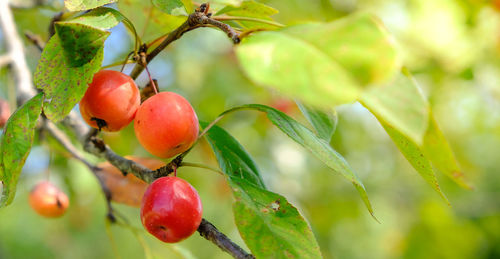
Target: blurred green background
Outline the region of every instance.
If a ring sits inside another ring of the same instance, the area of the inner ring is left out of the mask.
[[[406,66],[412,71],[430,102],[440,125],[448,139],[464,171],[476,188],[472,191],[461,189],[444,176],[438,175],[442,188],[453,206],[449,207],[416,172],[400,153],[374,117],[358,103],[337,107],[340,122],[331,143],[348,161],[365,185],[381,225],[372,219],[351,184],[335,174],[270,124],[264,115],[248,111],[232,114],[219,123],[234,135],[256,160],[270,189],[283,195],[298,208],[311,226],[325,258],[500,258],[500,1],[464,0],[460,1],[442,0],[424,1],[414,0],[262,0],[281,12],[273,17],[281,23],[290,24],[312,21],[328,21],[359,11],[367,11],[378,15],[397,39]],[[116,204],[115,208],[129,219],[131,227],[113,225],[106,227],[104,198],[93,175],[78,162],[70,158],[47,136],[42,134],[30,155],[20,180],[14,204],[0,210],[0,258],[111,258],[115,256],[114,245],[120,258],[145,258],[144,247],[156,258],[230,258],[197,234],[176,245],[162,244],[143,231],[139,219],[139,210]],[[223,33],[212,29],[200,29],[189,33],[169,47],[149,65],[162,91],[173,91],[184,95],[193,104],[200,120],[211,121],[223,110],[243,103],[262,103],[286,108],[289,114],[300,121],[306,122],[294,104],[275,93],[254,85],[238,70],[231,43]],[[239,244],[244,245],[234,224],[231,208],[232,197],[223,178],[215,173],[199,169],[181,168],[178,173],[199,190],[204,206],[204,216]],[[69,193],[72,204],[64,218],[53,220],[39,217],[29,208],[27,194],[34,184],[47,177],[49,171],[51,180]],[[62,1],[19,1],[12,1],[19,32],[31,31],[46,39],[50,20],[62,7]],[[130,3],[141,1],[123,0],[117,5],[134,23],[140,32],[147,28],[143,38],[147,41],[170,30],[154,23],[144,26],[149,7],[138,8]],[[113,29],[106,43],[104,65],[123,59],[133,47],[125,28],[121,25]],[[122,132],[105,135],[106,142],[121,155],[149,156],[138,144],[131,126]],[[214,157],[206,142],[202,142],[185,160],[215,165]],[[0,68],[0,95],[13,103],[13,80],[8,74],[8,67]],[[40,52],[25,40],[28,61],[34,72]],[[143,74],[137,82],[143,86],[148,78]],[[2,35],[0,54],[6,50]],[[37,3],[42,6],[30,8]]]

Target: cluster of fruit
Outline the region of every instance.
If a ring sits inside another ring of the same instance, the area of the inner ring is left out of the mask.
[[[160,92],[150,97],[141,104],[141,99],[139,90],[132,78],[118,71],[102,70],[95,74],[93,79],[80,103],[80,111],[83,118],[90,126],[105,131],[119,131],[133,121],[136,137],[144,148],[153,155],[162,158],[171,158],[189,149],[194,144],[198,137],[199,125],[195,111],[187,100],[178,94],[171,92]],[[171,243],[180,241],[192,235],[197,229],[201,222],[202,216],[202,207],[200,198],[197,192],[188,182],[175,176],[160,178],[151,183],[145,192],[142,201],[140,214],[142,223],[147,231],[162,241]],[[43,182],[35,186],[30,195],[30,204],[40,215],[51,217],[62,216],[69,203],[67,196],[50,183]]]

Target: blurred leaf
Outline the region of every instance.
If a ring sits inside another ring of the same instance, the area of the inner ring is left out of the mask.
[[[61,41],[56,33],[49,41],[43,51],[34,75],[34,81],[37,88],[41,89],[45,92],[44,110],[44,114],[50,119],[57,122],[65,117],[71,110],[82,98],[89,84],[92,80],[93,76],[100,68],[103,56],[103,52],[102,45],[90,62],[78,67],[71,67],[68,63],[68,58],[65,57],[66,53],[63,49]]]
[[[395,81],[382,87],[375,87],[365,92],[361,97],[361,102],[375,115],[379,118],[383,119],[385,123],[396,129],[419,145],[423,143],[423,137],[428,127],[429,105],[421,93],[416,83],[413,78],[400,74]]]
[[[460,186],[467,189],[471,189],[473,188],[467,181],[464,175],[459,167],[457,162],[451,149],[446,139],[440,129],[434,117],[431,112],[429,119],[429,126],[425,135],[424,140],[423,152],[425,156],[429,158],[433,165],[440,171],[456,182]]]
[[[283,32],[295,37],[299,38],[315,47],[330,57],[343,67],[355,79],[362,85],[384,82],[393,78],[400,69],[400,61],[399,54],[395,45],[395,41],[384,26],[382,22],[375,16],[366,14],[354,14],[338,20],[327,23],[307,24],[289,27],[284,29]],[[342,87],[343,85],[340,83],[329,87]]]
[[[64,0],[65,7],[70,11],[78,11],[92,9],[107,4],[116,2],[118,0]]]
[[[238,141],[223,129],[217,126],[213,126],[206,134],[206,139],[210,144],[217,158],[219,165],[223,172],[229,176],[238,177],[243,179],[261,188],[266,189],[265,185],[261,177],[259,170],[251,157],[247,152],[238,142]],[[205,122],[199,122],[204,128],[209,124]]]
[[[445,201],[449,204],[448,200],[442,191],[439,185],[434,171],[430,162],[424,155],[422,151],[418,145],[386,123],[383,120],[379,119],[379,121],[382,125],[391,138],[402,153],[410,163],[424,179],[426,181],[434,188]]]
[[[141,205],[143,195],[148,186],[149,185],[129,172],[125,177],[120,170],[112,165],[108,162],[105,162],[98,165],[101,170],[97,170],[96,173],[101,182],[104,183],[111,193],[111,197],[112,201],[134,207],[140,207]],[[145,166],[151,170],[155,170],[165,165],[165,163],[159,160],[150,158],[126,157],[127,158]]]
[[[187,17],[170,15],[161,11],[152,5],[151,1],[131,0],[120,0],[118,4],[119,9],[123,15],[125,15],[138,30],[137,32],[140,37],[146,42],[156,38],[169,32],[176,28],[186,20]]]
[[[180,0],[152,0],[152,3],[163,12],[174,15],[178,15],[182,13],[182,12],[186,13],[187,9],[184,5],[184,1]]]
[[[271,7],[264,4],[253,1],[244,1],[239,7],[231,6],[227,6],[221,10],[217,12],[216,16],[217,15],[225,14],[225,15],[237,17],[243,17],[256,18],[273,21],[272,20],[271,16],[278,13],[278,11]],[[243,28],[277,28],[274,26],[262,23],[249,21],[238,21],[238,23],[242,25]]]
[[[291,97],[299,99],[305,103],[329,107],[333,105],[352,102],[357,98],[360,91],[359,87],[346,71],[330,56],[321,50],[300,38],[280,31],[256,33],[242,42],[236,49],[236,53],[242,68],[249,78],[257,84],[274,88]]]
[[[234,218],[241,236],[254,255],[258,258],[322,258],[318,245],[314,236],[307,223],[294,206],[289,203],[283,196],[277,194],[258,187],[243,179],[236,177],[229,177],[229,182],[232,187],[236,202],[233,204]]]
[[[407,159],[412,165],[431,186],[448,202],[438,185],[432,165],[455,181],[461,186],[468,189],[472,188],[467,182],[456,161],[449,145],[439,128],[434,118],[427,102],[422,95],[415,80],[408,74],[406,75],[400,74],[395,82],[380,88],[374,88],[364,93],[360,100],[366,108],[372,112],[382,125]]]
[[[98,52],[103,48],[104,42],[110,33],[100,29],[77,23],[61,22],[55,23],[55,29],[64,52],[64,56],[67,61],[66,63],[71,67],[80,67],[94,59]]]
[[[364,187],[361,181],[353,171],[345,159],[330,146],[329,143],[318,137],[310,130],[279,110],[264,105],[256,104],[249,104],[236,107],[223,112],[221,115],[223,115],[236,110],[247,109],[252,109],[264,112],[274,125],[275,125],[292,139],[304,147],[329,167],[353,183],[370,213],[374,217],[373,210]]]
[[[218,4],[225,5],[236,6],[236,7],[241,5],[244,0],[211,0],[210,3],[213,4]]]
[[[338,119],[336,109],[329,109],[329,111],[325,111],[308,106],[301,103],[297,102],[298,107],[306,118],[311,124],[316,131],[318,137],[324,140],[329,143],[335,131],[337,124]]]
[[[33,142],[35,129],[37,122],[42,110],[43,93],[39,93],[15,111],[9,119],[5,127],[1,141],[0,148],[1,155],[0,166],[0,180],[2,183],[2,197],[0,201],[0,208],[10,204],[14,198],[16,190],[17,183],[26,159],[30,152]]]

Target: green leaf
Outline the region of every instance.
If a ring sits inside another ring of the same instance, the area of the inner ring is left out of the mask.
[[[44,114],[50,119],[57,122],[65,117],[71,110],[82,98],[89,84],[92,80],[93,76],[100,68],[103,56],[102,45],[90,62],[78,67],[73,67],[68,64],[68,59],[58,35],[56,33],[49,41],[44,49],[34,75],[34,81],[37,87],[45,92],[44,110]]]
[[[400,68],[399,55],[392,38],[378,19],[370,15],[361,14],[349,16],[329,23],[307,24],[292,26],[276,31],[258,32],[243,40],[242,44],[236,48],[236,53],[242,68],[249,78],[257,84],[274,88],[291,97],[296,98],[310,105],[330,107],[334,105],[351,102],[359,97],[361,85],[379,84],[390,80]]]
[[[105,5],[111,3],[117,2],[117,0],[64,0],[65,7],[70,11],[79,11],[91,9]]]
[[[181,0],[152,0],[152,3],[163,12],[174,15],[179,15],[183,13],[186,14],[187,9],[184,4],[185,3]]]
[[[211,0],[210,3],[210,4],[223,5],[235,6],[236,7],[240,6],[243,2],[245,0]]]
[[[465,176],[462,172],[448,143],[440,129],[434,117],[431,112],[429,119],[429,126],[425,135],[424,140],[423,152],[430,160],[435,167],[462,187],[468,189],[473,189],[472,185],[466,180]]]
[[[230,109],[220,114],[223,115],[238,110],[247,109],[251,109],[265,112],[270,121],[297,143],[304,147],[334,171],[340,174],[354,185],[370,213],[374,217],[373,210],[364,186],[361,181],[353,171],[345,159],[330,146],[329,143],[318,137],[310,130],[279,110],[264,105],[256,104],[247,104]]]
[[[327,23],[309,24],[294,26],[284,29],[283,32],[299,38],[313,45],[332,58],[346,70],[362,85],[383,83],[391,79],[397,74],[401,67],[401,63],[398,50],[395,45],[395,40],[389,33],[380,20],[375,16],[361,13],[347,16],[344,18]]]
[[[410,163],[417,171],[441,196],[445,201],[449,203],[445,196],[442,192],[436,179],[434,167],[441,171],[464,188],[472,188],[467,182],[461,171],[448,143],[439,128],[434,118],[427,102],[422,95],[414,79],[407,72],[406,75],[401,74],[393,83],[380,88],[374,88],[364,94],[360,101],[379,121],[400,150]]]
[[[352,102],[357,98],[360,92],[359,86],[341,66],[331,57],[321,50],[300,38],[289,35],[280,31],[257,33],[243,41],[236,49],[236,53],[242,68],[249,78],[257,84],[274,88],[278,90],[289,97],[296,98],[306,103],[328,107],[333,105]]]
[[[379,121],[396,145],[400,150],[405,157],[416,170],[438,193],[448,204],[450,203],[442,191],[440,187],[436,178],[435,173],[430,162],[427,158],[423,153],[420,147],[414,142],[409,139],[379,118]]]
[[[210,144],[217,158],[220,167],[224,173],[231,177],[239,177],[261,188],[266,189],[257,166],[251,157],[243,147],[238,142],[238,141],[223,129],[217,126],[212,126],[205,136],[207,140]],[[204,128],[209,124],[205,122],[199,122]]]
[[[283,196],[277,194],[263,189],[237,177],[232,177],[228,179],[231,186],[236,200],[233,206],[234,218],[241,236],[256,258],[315,258],[313,259],[322,258],[320,250],[314,236],[307,223],[294,206],[289,203]]]
[[[241,5],[237,7],[233,6],[225,6],[222,10],[218,11],[216,15],[224,14],[229,16],[240,17],[256,18],[273,21],[272,20],[271,16],[278,13],[276,9],[261,3],[254,1],[244,1]],[[248,21],[239,21],[238,23],[244,28],[276,28],[276,26],[271,25],[258,22]]]
[[[157,38],[173,30],[183,23],[186,19],[186,17],[170,15],[153,6],[150,1],[134,0],[123,0],[118,2],[118,6],[122,14],[126,16],[140,31],[137,31],[138,35],[142,35],[142,40],[147,42]]]
[[[0,200],[0,208],[10,204],[14,198],[16,190],[16,186],[25,161],[29,154],[33,143],[35,128],[40,114],[42,110],[43,93],[39,93],[23,105],[11,115],[5,127],[0,146],[1,157],[0,158],[0,180],[3,186],[2,193],[2,197]]]
[[[387,124],[396,129],[419,145],[423,143],[423,137],[428,127],[429,105],[421,93],[416,83],[413,79],[402,74],[400,74],[395,81],[382,87],[375,87],[365,92],[361,97],[361,102],[376,116],[384,120]]]
[[[139,40],[137,32],[132,22],[120,12],[112,8],[105,7],[101,7],[92,10],[67,22],[77,23],[104,30],[109,29],[117,25],[122,21],[125,26],[132,34],[135,38],[135,40]]]
[[[92,10],[69,21],[69,22],[83,24],[91,27],[103,29],[109,29],[117,25],[126,18],[118,11],[112,8],[105,7],[101,7]]]
[[[335,131],[337,124],[338,120],[337,113],[335,109],[329,109],[328,111],[324,111],[320,109],[314,108],[310,106],[297,102],[298,107],[306,118],[311,124],[315,130],[318,137],[324,140],[329,143]]]
[[[59,22],[55,24],[55,30],[58,36],[61,47],[64,52],[63,56],[67,60],[66,64],[71,67],[80,67],[94,59],[98,52],[103,48],[104,42],[110,33],[106,31],[78,23]]]

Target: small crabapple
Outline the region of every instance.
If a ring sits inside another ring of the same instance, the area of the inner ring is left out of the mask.
[[[91,126],[95,128],[99,128],[105,131],[118,131],[125,127],[133,120],[137,110],[140,105],[140,93],[133,79],[127,75],[117,71],[109,70],[102,70],[94,75],[93,80],[90,84],[84,96],[80,102],[80,111],[85,121]]]
[[[141,104],[136,114],[134,121],[134,126],[136,137],[144,148],[152,154],[161,158],[170,158],[187,150],[193,145],[197,138],[199,129],[198,120],[196,113],[190,104],[184,97],[172,92],[161,92],[151,97]]]
[[[202,206],[200,198],[196,190],[186,181],[180,178],[173,176],[159,178],[150,184],[143,197],[142,201],[140,214],[142,223],[146,230],[163,242],[172,243],[178,242],[192,235],[200,225],[202,217]]]
[[[33,187],[29,195],[29,202],[31,207],[40,215],[46,217],[53,218],[62,216],[65,212],[69,205],[69,200],[66,194],[54,185],[47,181],[42,181]]]

